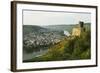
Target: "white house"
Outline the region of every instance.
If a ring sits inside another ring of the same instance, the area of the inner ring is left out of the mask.
[[[70,36],[70,33],[68,31],[64,30],[64,33],[66,36]]]

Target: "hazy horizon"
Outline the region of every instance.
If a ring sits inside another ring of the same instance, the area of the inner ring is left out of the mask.
[[[57,25],[62,25],[60,24],[64,25],[68,25],[77,24],[80,22],[78,21],[83,21],[85,23],[91,23],[91,14],[89,13],[78,13],[74,12],[76,13],[72,12],[71,13],[67,12],[53,12],[47,11],[49,12],[41,11],[23,11],[23,24],[26,25],[35,25],[39,26],[37,25],[42,26]]]

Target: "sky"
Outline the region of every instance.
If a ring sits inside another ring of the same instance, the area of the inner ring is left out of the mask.
[[[38,25],[42,26],[51,25],[59,25],[64,24],[65,25],[74,24],[78,24],[79,21],[84,21],[86,23],[91,22],[91,14],[89,13],[83,13],[69,12],[58,12],[44,11],[31,11],[27,10],[29,11],[23,11],[23,25]]]

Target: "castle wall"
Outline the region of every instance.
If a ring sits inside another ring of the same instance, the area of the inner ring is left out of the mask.
[[[73,28],[72,32],[72,36],[80,36],[81,32],[81,28]]]

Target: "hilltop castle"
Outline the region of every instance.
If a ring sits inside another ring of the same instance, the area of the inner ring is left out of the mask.
[[[80,35],[84,30],[85,32],[84,22],[80,21],[78,25],[75,25],[77,26],[73,28],[72,31],[72,36],[80,36]]]

